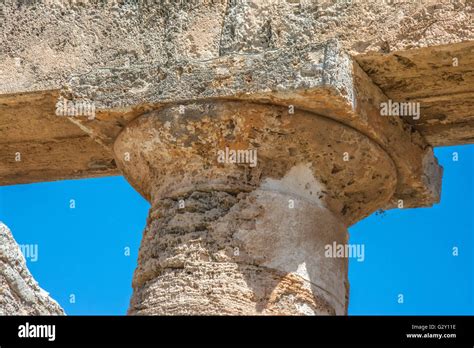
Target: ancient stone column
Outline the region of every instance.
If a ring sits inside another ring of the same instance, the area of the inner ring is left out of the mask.
[[[0,221],[0,316],[9,315],[65,315],[64,311],[55,300],[51,298],[47,292],[41,288],[29,271],[27,267],[25,258],[7,226]]]
[[[333,246],[348,244],[347,227],[386,204],[393,194],[396,186],[396,171],[392,160],[382,148],[363,134],[341,123],[306,111],[279,106],[238,101],[205,101],[165,107],[140,116],[128,125],[115,140],[114,150],[117,164],[127,179],[151,204],[147,226],[144,232],[133,282],[133,293],[129,314],[190,315],[224,314],[267,315],[347,314],[348,302],[348,260],[333,253]]]

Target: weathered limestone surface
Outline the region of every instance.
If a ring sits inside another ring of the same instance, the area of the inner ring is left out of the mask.
[[[151,202],[152,206],[140,249],[139,264],[133,280],[134,291],[130,314],[346,314],[348,297],[347,258],[325,257],[325,245],[347,243],[346,226],[384,205],[391,197],[396,187],[396,171],[392,160],[376,143],[355,130],[326,118],[302,111],[291,114],[283,107],[249,103],[224,101],[187,104],[183,116],[177,106],[149,113],[132,122],[119,136],[114,147],[117,163],[130,183]],[[218,149],[255,149],[258,154],[258,165],[220,163],[216,154]],[[344,161],[345,151],[351,155]]]
[[[42,289],[34,279],[27,268],[25,259],[7,226],[0,222],[0,315],[64,315],[64,312],[57,302],[52,299],[47,292]]]
[[[472,108],[473,58],[472,1],[309,1],[289,0],[188,2],[120,1],[22,4],[10,0],[0,7],[0,89],[0,185],[116,174],[120,170],[129,181],[152,205],[134,277],[130,314],[346,314],[348,293],[347,259],[324,255],[326,245],[347,243],[347,227],[381,208],[392,208],[402,200],[404,207],[430,206],[440,200],[442,170],[433,154],[432,146],[474,143]],[[85,101],[97,107],[95,118],[54,116],[55,101],[59,96],[74,101]],[[380,104],[392,100],[421,102],[421,118],[381,117]],[[219,163],[216,151],[227,149],[258,152],[256,165]],[[14,161],[16,151],[22,154],[22,162]]]
[[[79,1],[8,1],[0,5],[0,135],[5,144],[0,149],[0,157],[5,164],[0,175],[0,185],[117,174],[111,147],[116,136],[127,123],[144,112],[160,107],[161,101],[178,101],[179,96],[158,81],[177,78],[195,75],[192,70],[210,60],[225,68],[213,73],[212,85],[197,84],[207,92],[228,80],[227,68],[233,73],[238,69],[239,57],[266,55],[274,51],[285,52],[335,39],[350,56],[363,55],[357,61],[386,96],[392,98],[410,99],[414,95],[396,93],[392,87],[405,86],[412,90],[433,92],[436,96],[421,96],[423,117],[416,123],[405,117],[403,122],[412,124],[431,146],[473,143],[469,132],[473,127],[469,104],[472,99],[472,1],[418,1],[414,2],[356,1],[219,1],[177,2],[145,1],[110,1],[99,3]],[[89,100],[97,104],[97,116],[93,121],[83,117],[58,117],[54,115],[56,96],[62,94],[68,98],[77,99],[84,94],[84,88],[88,89]],[[426,188],[435,185],[425,182],[399,193],[397,198],[405,200],[409,206],[416,206],[421,199],[428,205],[437,200],[438,193]],[[31,161],[28,168],[20,169],[14,159],[17,151]],[[35,135],[39,118],[44,131],[56,129],[39,141]],[[314,73],[310,58],[302,72],[310,75]],[[459,58],[459,67],[450,70],[449,65],[453,56]],[[107,90],[112,79],[121,94]],[[399,76],[394,86],[387,84],[395,75]],[[422,75],[414,77],[413,70],[419,68]],[[72,122],[78,129],[72,132],[68,122]],[[457,82],[455,97],[450,91]],[[435,45],[447,45],[437,50],[431,47]],[[78,81],[87,81],[91,83],[78,86]],[[205,94],[191,93],[192,99]],[[415,177],[421,178],[419,170],[415,169]],[[18,141],[17,131],[24,135]],[[188,84],[185,89],[196,91]],[[427,50],[412,50],[427,46]]]
[[[290,315],[297,314],[335,314],[342,315],[347,313],[348,284],[346,259],[324,259],[324,246],[336,240],[340,243],[347,243],[347,229],[325,208],[295,196],[293,192],[282,193],[273,189],[290,185],[304,185],[308,183],[294,181],[295,176],[311,175],[307,167],[301,166],[294,169],[285,179],[268,183],[274,187],[263,187],[250,192],[231,192],[216,187],[203,192],[198,188],[174,198],[165,198],[153,208],[150,214],[150,223],[145,232],[140,251],[139,265],[133,280],[134,293],[128,314],[159,314],[163,315],[182,314],[206,315],[241,314],[245,315],[266,314]],[[297,207],[293,212],[288,209],[289,199],[295,199]],[[183,199],[185,208],[179,209],[178,198]]]
[[[430,47],[387,54],[374,53],[358,56],[355,59],[366,72],[376,85],[380,87],[390,99],[403,101],[420,102],[421,114],[420,119],[406,118],[404,120],[414,126],[432,146],[441,146],[474,143],[474,45],[472,41],[450,45]]]
[[[23,91],[60,89],[73,73],[88,73],[91,69],[146,64],[153,61],[168,65],[181,58],[194,59],[207,59],[219,56],[219,41],[223,22],[226,11],[226,1],[202,1],[197,5],[190,1],[106,1],[102,2],[78,1],[74,4],[66,1],[35,1],[34,5],[26,1],[8,1],[0,6],[3,11],[3,16],[0,39],[0,62],[1,80],[0,93],[13,93]]]
[[[298,44],[302,45],[337,38],[350,53],[385,52],[474,40],[472,28],[472,2],[443,0],[431,1],[351,1],[302,1],[295,0],[233,1],[112,1],[102,2],[76,1],[70,6],[67,1],[37,1],[33,3],[8,0],[1,7],[3,16],[0,39],[0,67],[2,83],[0,93],[18,92],[61,88],[72,73],[80,74],[99,68],[156,63],[169,66],[180,60],[210,59],[233,52],[254,53]],[[15,64],[15,58],[20,58],[21,65]]]
[[[0,95],[0,183],[4,185],[58,180],[85,177],[94,177],[119,174],[109,150],[99,140],[92,137],[82,129],[63,116],[55,116],[55,105],[60,93],[52,91],[29,93],[18,95]]]
[[[332,41],[324,43],[246,55],[228,55],[220,58],[178,66],[180,73],[176,74],[174,69],[153,68],[156,79],[143,80],[144,70],[126,70],[102,71],[72,78],[70,86],[76,96],[88,100],[94,100],[100,105],[110,105],[115,100],[127,101],[131,105],[145,103],[158,109],[168,104],[185,103],[190,100],[241,100],[267,104],[290,105],[299,110],[306,110],[351,126],[371,138],[386,150],[395,162],[398,174],[398,187],[390,205],[402,198],[406,207],[429,206],[439,201],[441,171],[430,147],[419,133],[398,117],[380,117],[380,106],[387,98],[358,65],[342,50],[337,42]],[[79,120],[84,128],[89,128],[91,133],[102,134],[101,140],[106,144],[113,141],[126,122],[116,123],[110,118],[98,119],[94,122]],[[135,94],[127,93],[130,84],[122,85],[125,74],[132,84],[142,84]]]

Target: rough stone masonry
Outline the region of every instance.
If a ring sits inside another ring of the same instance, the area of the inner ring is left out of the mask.
[[[0,181],[3,185],[122,174],[151,205],[134,278],[129,314],[212,314],[281,315],[346,314],[349,294],[347,257],[330,257],[324,250],[329,245],[347,245],[347,228],[379,209],[432,206],[440,200],[442,170],[433,154],[432,146],[474,143],[473,90],[474,74],[472,1],[306,1],[302,0],[154,1],[7,1],[1,5],[0,74]],[[94,118],[77,110],[57,115],[58,100],[94,109]],[[15,314],[15,310],[0,308],[6,314]]]

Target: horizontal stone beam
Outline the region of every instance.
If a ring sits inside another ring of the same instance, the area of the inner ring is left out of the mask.
[[[374,53],[356,56],[355,59],[376,85],[380,87],[388,97],[395,101],[407,101],[419,103],[421,110],[419,119],[408,118],[404,119],[423,135],[429,144],[433,146],[441,146],[474,143],[474,42],[468,41],[461,43],[403,51],[393,52],[389,54]]]
[[[45,91],[41,92],[10,95],[0,95],[0,185],[7,185],[80,178],[114,175],[120,174],[116,167],[111,152],[79,127],[63,116],[56,116],[55,111],[55,105],[59,95],[58,91]]]
[[[310,44],[316,39],[321,42],[337,37],[345,49],[353,56],[370,52],[388,52],[455,43],[474,39],[474,33],[470,25],[472,21],[472,0],[435,0],[393,1],[368,0],[352,1],[328,0],[321,1],[299,0],[285,1],[237,1],[215,0],[185,1],[120,1],[21,0],[0,1],[1,28],[4,35],[0,36],[0,93],[15,93],[60,88],[72,73],[81,74],[102,67],[144,64],[155,61],[162,65],[173,66],[176,60],[206,60],[233,53],[253,53],[300,44]]]
[[[49,150],[50,146],[46,145],[44,155],[34,155],[39,162],[22,173],[12,157],[12,148],[4,146],[0,155],[3,159],[1,185],[118,174],[111,152],[111,144],[126,124],[141,114],[170,104],[202,99],[232,99],[284,105],[307,110],[345,123],[367,134],[386,149],[396,143],[391,154],[401,174],[394,203],[399,199],[404,200],[404,206],[429,205],[437,201],[440,174],[428,146],[472,143],[473,116],[469,106],[472,99],[472,42],[468,42],[385,54],[372,54],[351,58],[332,43],[282,49],[253,54],[232,54],[204,61],[182,61],[174,66],[148,65],[101,69],[70,78],[67,88],[60,90],[0,95],[0,130],[3,144],[38,142],[45,144],[52,140],[63,159],[58,161]],[[96,106],[96,117],[92,120],[85,117],[56,117],[55,106],[60,94],[71,100],[87,100]],[[412,101],[421,103],[421,117],[417,120],[407,117],[380,117],[379,103],[388,99],[395,101]],[[74,158],[75,148],[67,148],[65,138],[92,137],[95,141],[83,140],[90,145],[89,154],[79,161]],[[427,153],[424,160],[406,158],[400,161],[395,157],[404,157],[414,146]],[[61,169],[54,170],[54,163],[61,163]],[[402,161],[413,161],[403,169]],[[446,92],[454,87],[454,95]],[[459,66],[452,66],[454,57]],[[430,98],[424,89],[433,93]],[[50,163],[39,158],[50,158]],[[42,173],[42,167],[49,169]],[[60,146],[58,139],[64,140]],[[412,184],[404,184],[412,179]]]

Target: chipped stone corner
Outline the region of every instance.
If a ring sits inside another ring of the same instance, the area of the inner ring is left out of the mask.
[[[427,201],[432,204],[426,206],[431,206],[440,202],[442,186],[443,168],[442,166],[438,164],[438,161],[434,154],[433,149],[429,146],[422,161],[422,166],[423,170],[422,179],[425,184],[426,192],[428,197]]]

